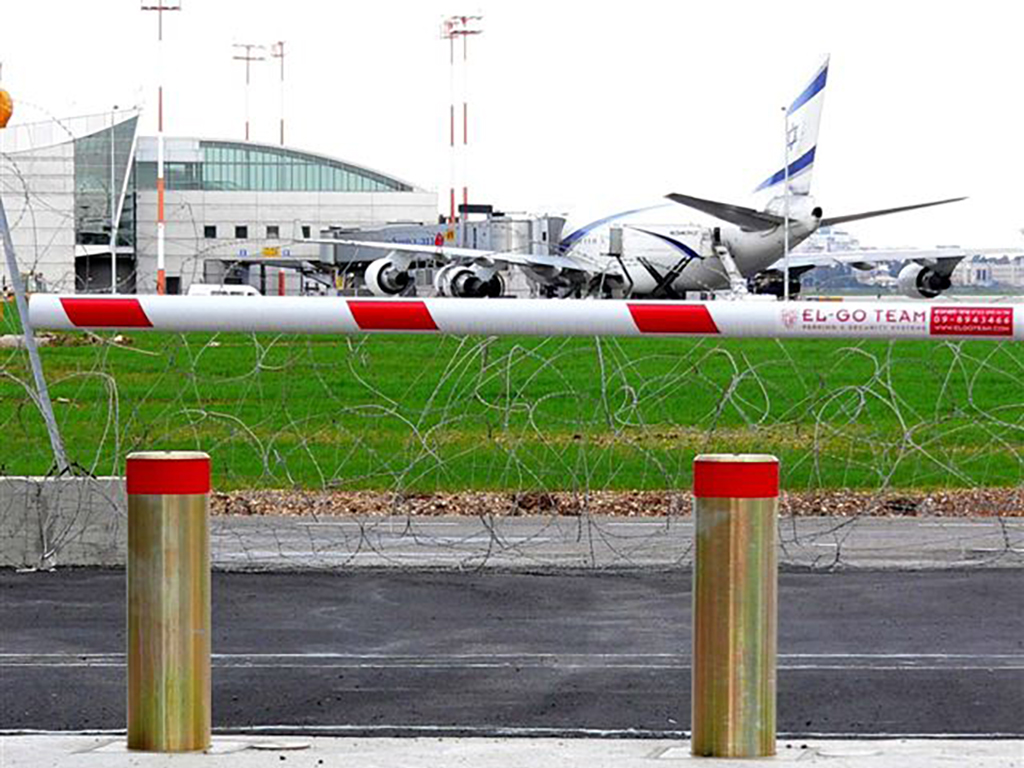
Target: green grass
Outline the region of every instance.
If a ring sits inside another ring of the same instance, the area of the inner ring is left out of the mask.
[[[648,489],[687,486],[693,457],[699,452],[750,451],[774,453],[782,458],[788,488],[1013,486],[1024,481],[1024,344],[967,343],[649,339],[591,339],[275,336],[135,334],[130,347],[70,346],[43,348],[43,363],[69,454],[82,469],[99,474],[120,472],[126,452],[147,449],[203,449],[213,455],[217,487],[395,488],[409,492],[469,489]],[[43,422],[16,380],[30,380],[23,352],[0,352],[0,471],[11,474],[45,474],[52,462]]]

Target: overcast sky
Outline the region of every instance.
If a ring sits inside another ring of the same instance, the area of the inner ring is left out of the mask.
[[[1024,4],[1017,2],[924,3],[914,2],[632,2],[616,4],[520,0],[478,1],[468,6],[424,0],[355,3],[296,0],[277,4],[222,0],[183,0],[183,11],[165,14],[165,120],[167,134],[241,139],[244,135],[244,63],[232,60],[232,43],[286,41],[287,144],[367,165],[438,191],[446,208],[449,81],[447,44],[438,35],[443,15],[480,12],[484,34],[470,40],[470,197],[510,211],[567,212],[575,222],[655,201],[671,190],[746,205],[755,184],[782,165],[782,108],[803,88],[827,52],[832,54],[814,181],[813,193],[828,216],[968,194],[971,199],[953,206],[848,225],[865,245],[1021,246],[1024,215]],[[149,106],[142,132],[155,133],[156,13],[141,13],[139,0],[25,2],[6,0],[2,49],[3,83],[16,100],[15,123],[101,110],[142,100]],[[279,112],[277,60],[254,63],[251,108],[253,139],[276,143]],[[686,209],[665,209],[646,220],[698,220]]]

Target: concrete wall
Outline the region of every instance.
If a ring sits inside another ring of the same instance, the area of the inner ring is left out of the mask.
[[[127,542],[126,507],[123,477],[82,478],[3,477],[0,481],[0,567],[29,568],[82,565],[123,565]]]

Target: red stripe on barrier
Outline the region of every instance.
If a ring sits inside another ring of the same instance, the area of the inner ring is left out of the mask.
[[[698,461],[694,462],[694,496],[704,498],[772,498],[777,496],[779,491],[779,465],[777,461],[745,462]]]
[[[138,299],[128,298],[61,298],[60,302],[70,321],[78,327],[152,327],[152,323],[146,315]]]
[[[434,331],[438,329],[425,303],[420,301],[383,300],[379,301],[365,300],[348,300],[348,306],[360,330],[403,330]]]
[[[126,463],[127,494],[204,494],[210,492],[210,458],[129,458]]]
[[[930,335],[1009,336],[1013,336],[1013,307],[982,307],[960,306],[942,307],[932,306],[930,317]]]
[[[677,333],[716,334],[720,332],[706,306],[700,305],[669,305],[652,303],[628,304],[628,308],[637,327],[643,333]]]

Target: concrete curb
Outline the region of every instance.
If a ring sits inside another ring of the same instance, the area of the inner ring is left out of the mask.
[[[42,734],[1,738],[0,746],[5,768],[42,768],[49,766],[117,768],[121,766],[161,765],[217,767],[226,766],[318,766],[357,765],[361,768],[404,765],[426,768],[449,768],[460,765],[544,768],[613,766],[620,768],[687,763],[720,766],[768,765],[781,767],[814,765],[856,768],[929,768],[942,763],[965,768],[1015,768],[1024,762],[1024,741],[967,739],[817,740],[779,741],[777,757],[746,760],[692,758],[687,741],[603,739],[392,738],[266,737],[224,736],[215,738],[213,748],[206,753],[168,755],[127,752],[123,736]]]
[[[490,517],[324,516],[223,516],[211,518],[212,563],[217,570],[254,571],[329,570],[359,568],[397,568],[428,570],[475,570],[480,568],[525,571],[652,568],[671,569],[690,566],[692,555],[692,517],[639,518],[602,516]],[[779,564],[786,569],[836,570],[865,568],[899,570],[1003,568],[1024,568],[1024,518],[838,517],[787,517],[779,520]],[[0,568],[46,569],[58,566],[123,567],[126,548],[126,504],[122,478],[46,478],[0,477]]]

